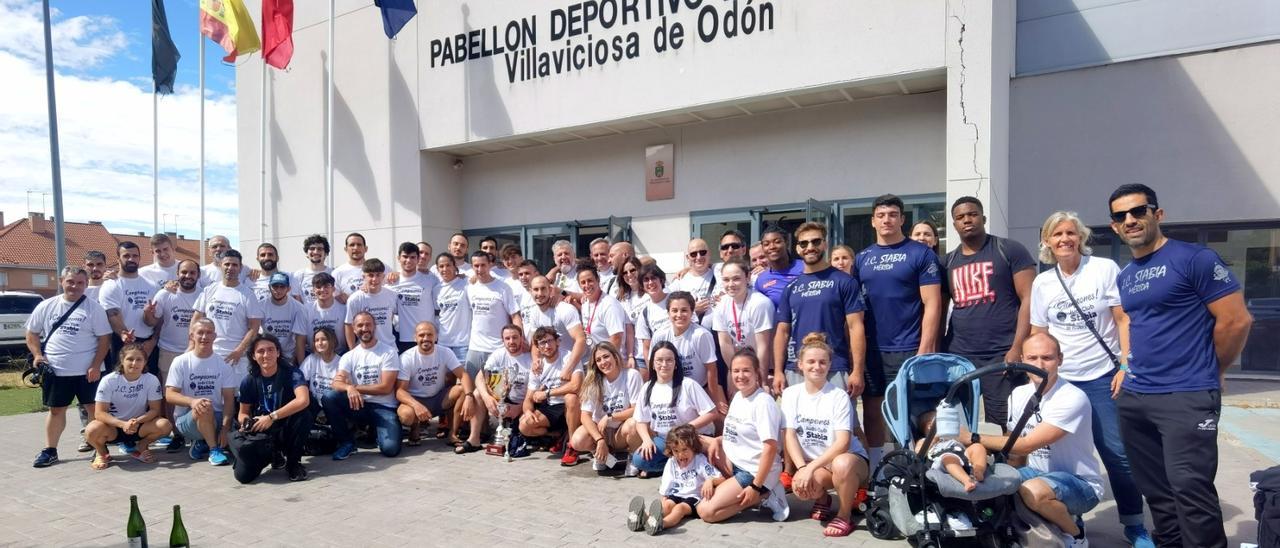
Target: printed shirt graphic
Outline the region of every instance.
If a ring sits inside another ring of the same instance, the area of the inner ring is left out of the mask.
[[[557,356],[544,361],[541,371],[535,372],[531,370],[529,385],[527,393],[531,393],[541,389],[554,390],[565,384],[561,377],[567,361],[571,353],[562,347]],[[559,396],[549,396],[546,402],[550,405],[564,405],[564,395]],[[574,375],[581,375],[582,369],[579,367],[574,370]]]
[[[214,322],[216,330],[214,345],[215,353],[225,357],[241,343],[249,329],[249,320],[254,319],[262,320],[263,316],[261,304],[244,284],[232,288],[219,283],[205,288],[195,303],[196,310]]]
[[[307,328],[307,311],[303,305],[291,297],[286,297],[284,304],[279,305],[270,300],[260,302],[263,310],[262,332],[273,335],[278,338],[282,348],[282,358],[292,362],[296,343],[295,336],[300,335],[306,337],[311,333]]]
[[[400,368],[398,374],[398,381],[408,381],[407,391],[414,397],[423,398],[433,397],[446,387],[445,383],[447,373],[458,368],[459,364],[455,355],[449,350],[437,347],[428,355],[423,355],[418,348],[414,347],[405,351],[399,358]]]
[[[511,322],[511,317],[520,312],[510,288],[501,280],[495,279],[487,283],[477,282],[466,287],[466,296],[470,309],[470,350],[487,353],[493,352],[502,346],[501,333],[503,327]]]
[[[211,400],[213,410],[219,414],[223,411],[224,403],[222,389],[234,389],[238,387],[237,376],[221,357],[214,354],[202,359],[193,352],[188,352],[175,357],[166,380],[166,386],[176,388],[185,396],[193,398],[206,398]],[[175,417],[180,417],[191,411],[189,407],[174,406]]]
[[[889,246],[882,246],[874,243],[856,255],[855,264],[858,279],[861,283],[867,309],[866,327],[869,346],[885,352],[915,351],[919,347],[924,309],[920,294],[921,287],[940,284],[941,280],[936,254],[925,245],[905,238],[902,242]]]
[[[347,263],[334,268],[331,273],[335,280],[335,294],[345,294],[349,296],[354,294],[363,285],[363,278],[362,265],[357,266]]]
[[[830,372],[850,371],[849,341],[846,315],[864,311],[859,281],[832,266],[821,271],[799,275],[790,285],[782,301],[777,319],[779,323],[790,323],[790,340],[788,345],[786,369],[795,370],[795,359],[804,337],[813,331],[826,334],[827,342],[833,350]]]
[[[755,348],[756,344],[755,334],[774,329],[774,305],[768,298],[756,291],[750,291],[744,303],[739,303],[729,295],[721,298],[710,314],[714,331],[728,334],[733,343],[735,349]]]
[[[758,389],[748,397],[739,392],[734,398],[725,419],[724,426],[722,447],[726,456],[730,463],[746,470],[758,470],[765,440],[780,440],[783,417],[779,407],[773,398],[762,390]],[[782,466],[780,449],[774,459],[770,475],[776,478]]]
[[[1058,267],[1038,274],[1033,282],[1030,309],[1030,324],[1037,327],[1046,327],[1061,345],[1063,360],[1058,372],[1058,377],[1073,381],[1089,381],[1109,372],[1114,368],[1110,358],[1089,328],[1090,322],[1116,356],[1120,354],[1118,329],[1111,308],[1121,304],[1116,280],[1120,268],[1112,261],[1105,258],[1084,256],[1072,276],[1063,275],[1061,283],[1058,277]],[[1086,316],[1082,317],[1070,300],[1073,296]],[[1070,290],[1070,297],[1063,288],[1064,282]]]
[[[966,256],[958,249],[947,255],[945,262],[953,306],[947,338],[949,352],[973,357],[990,358],[1005,354],[1011,346],[1015,333],[1020,303],[1013,282],[1014,273],[1034,268],[1035,263],[1025,248],[1016,241],[989,236],[978,253]],[[1000,251],[999,245],[1003,245],[1004,257]]]
[[[195,311],[195,304],[201,293],[198,289],[188,293],[184,292],[179,288],[175,293],[161,287],[154,296],[153,301],[156,305],[154,314],[162,320],[158,345],[162,350],[180,353],[186,351],[191,318]]]
[[[340,370],[346,372],[350,384],[361,386],[375,385],[381,382],[382,373],[389,371],[394,372],[398,375],[400,364],[398,355],[395,348],[384,342],[379,342],[372,348],[366,348],[362,345],[358,345],[342,356],[338,366]],[[374,403],[394,408],[398,404],[393,390],[390,394],[374,395],[364,394],[363,398],[366,403]]]
[[[310,347],[312,335],[318,327],[327,327],[333,329],[337,339],[337,347],[336,352],[340,354],[345,353],[347,349],[346,339],[344,333],[344,325],[346,318],[346,306],[335,299],[329,308],[322,308],[319,300],[306,305],[307,318],[306,323],[306,334],[308,343]]]
[[[346,316],[344,320],[346,324],[354,325],[355,316],[361,312],[367,312],[374,317],[376,338],[379,343],[392,343],[396,340],[393,331],[393,318],[398,302],[398,297],[394,290],[384,287],[376,293],[367,293],[362,290],[357,290],[348,300],[346,304]]]
[[[1119,274],[1118,281],[1121,303],[1130,318],[1131,354],[1129,364],[1134,374],[1125,378],[1124,388],[1138,393],[1165,393],[1218,389],[1218,364],[1213,336],[1215,322],[1206,305],[1242,289],[1236,278],[1215,251],[1196,245],[1171,239],[1156,251],[1129,264]]]
[[[418,323],[425,321],[436,323],[436,299],[439,292],[439,283],[436,278],[428,274],[415,273],[413,276],[407,277],[402,276],[397,283],[389,286],[396,294],[398,298],[396,309],[397,323],[400,342],[413,342],[415,329]]]
[[[126,329],[132,330],[137,338],[149,338],[153,333],[153,328],[144,323],[144,308],[158,289],[156,285],[143,277],[139,276],[134,278],[121,277],[113,280],[109,279],[104,282],[99,294],[99,301],[104,310],[119,309]]]
[[[708,382],[708,372],[706,364],[716,362],[714,335],[700,325],[691,323],[681,335],[674,334],[674,325],[669,325],[661,331],[654,335],[651,344],[651,348],[661,341],[670,341],[676,348],[685,378],[691,379],[701,386],[705,386]]]
[[[438,322],[440,328],[437,344],[449,347],[467,347],[470,341],[471,321],[471,312],[467,297],[468,281],[462,277],[457,277],[450,282],[441,284],[436,302]]]
[[[160,382],[154,375],[144,372],[137,380],[129,381],[122,373],[113,372],[100,379],[95,396],[95,402],[110,403],[109,412],[115,418],[126,421],[139,417],[146,413],[150,402],[162,399]]]
[[[681,467],[676,458],[671,458],[667,461],[658,490],[660,496],[670,496],[697,500],[701,500],[701,489],[703,484],[710,479],[723,477],[718,469],[711,465],[704,454],[696,453],[687,467]]]
[[[682,381],[676,404],[672,406],[673,388],[670,382],[662,383],[651,381],[643,386],[636,402],[636,423],[647,423],[656,435],[663,436],[672,429],[682,424],[688,424],[702,415],[711,412],[715,406],[706,391],[694,381],[686,377]],[[709,423],[700,428],[699,432],[706,435],[714,435],[714,424]],[[652,383],[648,404],[645,403],[645,392],[649,390]]]
[[[313,353],[307,356],[299,368],[307,382],[313,397],[320,397],[332,388],[332,382],[338,371],[341,357],[336,354],[329,362],[325,362],[321,356]]]
[[[85,300],[50,337],[49,333],[54,324],[74,303],[59,295],[40,302],[28,318],[25,329],[41,338],[49,337],[44,352],[56,376],[80,376],[86,374],[97,351],[99,336],[111,335],[112,331],[104,311],[100,304],[86,296]]]
[[[593,421],[598,421],[608,415],[612,415],[628,408],[637,402],[641,393],[642,381],[638,372],[634,369],[624,368],[615,380],[610,381],[606,378],[603,379],[603,391],[602,404],[584,398],[581,403],[581,411],[592,413]],[[621,421],[609,420],[607,427],[620,427]]]
[[[856,419],[847,394],[828,382],[819,392],[810,395],[805,384],[794,385],[784,390],[781,399],[781,409],[785,422],[785,427],[794,431],[805,456],[809,461],[818,458],[835,442],[836,433],[840,431],[850,432],[848,451],[865,457],[866,453],[859,440],[852,434]]]
[[[246,376],[240,383],[238,398],[240,403],[251,405],[251,415],[266,415],[283,407],[295,399],[294,389],[300,386],[306,387],[307,383],[302,373],[296,367],[281,366],[273,377],[260,377]],[[281,375],[285,376],[279,381],[283,386],[279,385],[277,380]]]
[[[302,269],[294,272],[292,276],[291,280],[296,280],[299,288],[303,303],[308,305],[316,301],[315,289],[313,286],[313,279],[319,272],[331,273],[332,269],[326,265],[323,270],[318,271],[314,271],[309,268]]]

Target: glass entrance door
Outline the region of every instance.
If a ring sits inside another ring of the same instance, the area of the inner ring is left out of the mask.
[[[527,229],[528,244],[525,248],[527,252],[526,256],[537,263],[539,270],[545,273],[554,263],[552,247],[557,240],[568,240],[575,250],[577,249],[576,240],[577,242],[576,230],[567,224],[562,225],[548,226]]]

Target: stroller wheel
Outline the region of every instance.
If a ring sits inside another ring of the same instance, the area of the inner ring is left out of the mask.
[[[892,521],[887,505],[880,500],[872,501],[872,503],[866,514],[866,526],[873,537],[883,540],[894,540],[899,539],[903,536]]]

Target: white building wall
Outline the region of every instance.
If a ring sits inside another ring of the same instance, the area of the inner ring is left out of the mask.
[[[1166,223],[1280,219],[1280,147],[1276,131],[1280,124],[1280,102],[1275,99],[1280,85],[1280,42],[1196,54],[1147,60],[1018,79],[1011,83],[1011,160],[1010,221],[1013,235],[1028,246],[1036,243],[1040,223],[1055,209],[1076,210],[1091,225],[1107,224],[1107,197],[1119,184],[1140,182],[1155,188],[1167,213]]]

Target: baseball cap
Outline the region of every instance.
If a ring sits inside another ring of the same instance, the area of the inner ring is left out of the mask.
[[[288,275],[282,272],[277,272],[272,274],[269,280],[269,286],[284,285],[290,285]]]

